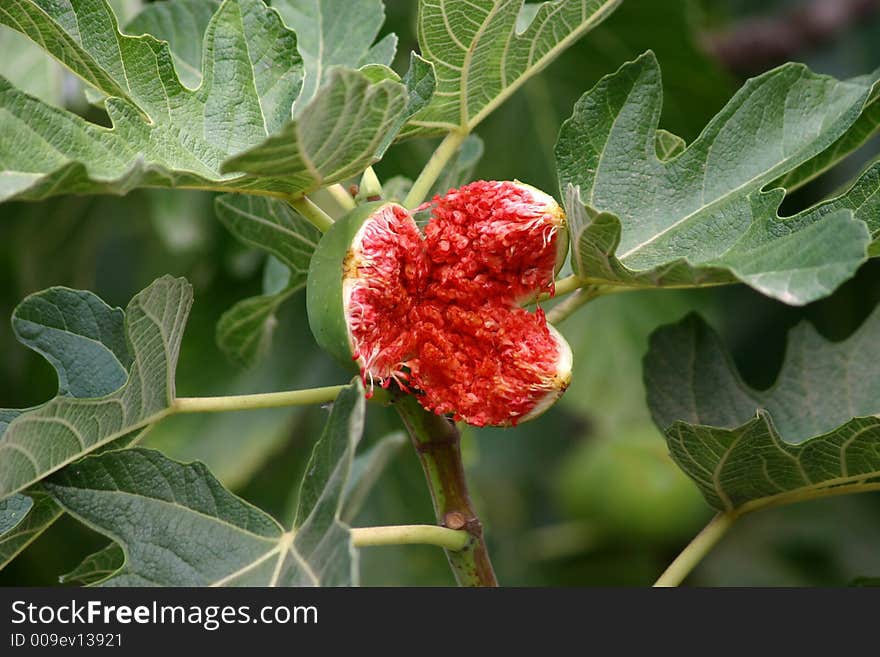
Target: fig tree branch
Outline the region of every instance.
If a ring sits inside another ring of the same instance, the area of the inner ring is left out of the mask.
[[[407,428],[422,465],[431,495],[438,523],[450,529],[465,530],[469,538],[468,544],[460,550],[446,550],[447,557],[459,586],[479,587],[484,586],[493,587],[498,585],[483,536],[482,526],[469,497],[460,450],[460,435],[455,425],[448,419],[423,409],[412,395],[398,393],[393,403]]]

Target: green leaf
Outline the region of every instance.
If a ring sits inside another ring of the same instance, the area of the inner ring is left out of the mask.
[[[0,146],[0,198],[39,199],[62,193],[124,193],[137,186],[183,187],[237,191],[292,197],[357,173],[376,160],[379,147],[398,123],[407,99],[404,86],[388,79],[374,85],[359,72],[335,68],[312,101],[304,105],[296,121],[291,120],[291,107],[301,87],[303,67],[296,49],[296,36],[284,26],[278,14],[258,0],[225,0],[211,19],[204,36],[201,86],[191,91],[178,80],[169,46],[149,35],[134,37],[118,33],[114,15],[103,0],[71,0],[65,5],[42,0],[12,0],[0,9],[0,21],[24,32],[108,98],[104,103],[114,128],[107,129],[40,102],[0,80],[0,131],[15,136]]]
[[[277,294],[285,289],[289,284],[291,277],[291,269],[275,256],[270,254],[267,258],[264,267],[262,281],[263,294]]]
[[[385,13],[383,0],[363,0],[353,3],[348,0],[273,0],[272,5],[280,14],[283,20],[297,35],[297,45],[305,67],[305,78],[298,104],[306,102],[314,96],[318,88],[327,81],[328,73],[334,65],[354,69],[371,64],[390,66],[396,52],[397,38],[391,33],[377,43],[375,48],[371,47],[384,23]]]
[[[271,517],[224,489],[202,463],[179,464],[152,450],[130,449],[89,457],[55,475],[44,485],[66,510],[79,519],[119,543],[125,554],[125,565],[104,585],[227,586],[344,586],[357,584],[357,555],[352,546],[349,528],[338,519],[355,449],[363,430],[364,392],[357,381],[339,396],[307,467],[295,523],[288,533]],[[187,540],[181,540],[181,528],[186,528]]]
[[[219,7],[221,2],[214,0],[167,0],[149,4],[129,22],[125,26],[125,33],[133,35],[151,35],[160,40],[168,42],[176,71],[180,81],[190,89],[198,88],[202,80],[202,44],[205,33],[212,17]]]
[[[79,398],[98,397],[111,394],[125,384],[131,360],[125,340],[124,315],[120,309],[110,307],[92,293],[57,287],[30,296],[17,307],[12,318],[13,329],[19,341],[45,357],[55,368],[59,381],[59,395]],[[7,508],[13,515],[0,513],[0,570],[62,514],[62,510],[47,496],[32,488],[26,495],[17,494],[0,502],[0,509]],[[26,411],[0,408],[0,438],[14,419]],[[112,447],[133,443],[141,437],[142,430],[128,434],[106,445]],[[17,525],[10,525],[12,516],[19,518]],[[11,531],[22,522],[22,527],[17,531]]]
[[[360,61],[358,66],[362,67],[374,64],[384,65],[390,67],[396,55],[398,42],[397,34],[389,33],[373,45]]]
[[[226,356],[233,362],[242,367],[249,368],[263,360],[269,350],[277,323],[276,313],[281,304],[294,293],[303,287],[303,283],[286,289],[280,293],[250,297],[238,302],[223,314],[217,324],[216,335],[217,344]]]
[[[83,585],[89,585],[97,583],[110,577],[124,565],[125,555],[122,549],[115,543],[111,543],[103,549],[86,557],[77,567],[70,572],[60,576],[59,581],[63,583],[77,583]]]
[[[875,416],[880,406],[880,308],[850,338],[838,343],[830,343],[804,323],[792,330],[786,358],[775,385],[758,392],[743,382],[714,332],[695,315],[655,333],[644,365],[649,404],[655,421],[665,432],[670,452],[680,467],[696,482],[707,501],[716,509],[742,511],[823,496],[880,489],[880,419]]]
[[[33,501],[27,496],[18,494],[4,500],[0,501],[0,537],[9,532],[22,522],[33,506]]]
[[[97,397],[112,393],[125,384],[131,364],[131,356],[125,341],[124,314],[120,308],[111,308],[91,292],[57,287],[29,296],[15,310],[12,317],[13,329],[18,340],[46,358],[56,370],[59,380],[58,395],[82,398]]]
[[[343,495],[344,501],[342,520],[348,523],[352,522],[360,511],[368,496],[380,476],[392,459],[408,441],[407,435],[402,432],[394,432],[383,437],[367,450],[355,458],[353,462],[350,475]]]
[[[120,23],[125,23],[134,18],[143,8],[143,0],[108,0],[109,3]],[[181,0],[175,0],[179,2]]]
[[[399,81],[405,85],[407,92],[407,98],[406,109],[398,118],[394,126],[378,150],[379,156],[383,155],[409,119],[428,105],[432,98],[436,87],[436,82],[433,64],[413,52],[410,56],[410,66],[402,79],[390,68],[382,65],[374,64],[363,67],[361,70],[372,82],[377,83],[383,80]]]
[[[656,130],[655,137],[655,142],[657,158],[661,161],[665,161],[673,158],[685,150],[687,146],[685,140],[665,130]]]
[[[6,528],[0,527],[0,571],[4,568],[21,552],[64,513],[51,497],[39,491],[28,491],[27,495],[17,495],[0,502],[0,523],[2,523],[5,515]],[[14,511],[18,518],[14,525],[10,519],[10,508],[17,508],[18,512]]]
[[[282,303],[305,284],[311,255],[320,237],[320,232],[293,210],[288,204],[272,199],[232,194],[219,196],[215,202],[217,215],[234,236],[246,244],[269,252],[289,269],[284,288],[240,301],[222,316],[217,327],[217,342],[223,352],[234,362],[245,367],[253,366],[264,356],[270,344],[275,325],[275,313]]]
[[[60,395],[33,410],[7,412],[8,426],[0,438],[0,498],[7,497],[29,486],[86,454],[149,425],[165,416],[174,397],[174,375],[182,334],[192,299],[191,287],[186,281],[167,276],[159,279],[132,299],[125,313],[124,327],[131,356],[119,361],[128,364],[125,381],[118,389],[95,398],[79,399]],[[93,377],[88,385],[108,385],[118,374],[106,349],[80,338],[99,329],[84,322],[76,329],[80,335],[58,332],[56,321],[94,303],[89,295],[53,288],[27,298],[18,309],[42,307],[47,298],[60,305],[50,306],[41,321],[35,313],[28,313],[28,330],[41,339],[40,346],[47,354],[60,349],[54,356],[63,383],[63,372],[83,376],[81,354],[105,360],[102,378]],[[71,388],[82,391],[84,385],[77,380]],[[109,309],[105,318],[119,316]],[[107,340],[120,348],[116,337]]]
[[[530,77],[537,73],[577,39],[608,16],[619,5],[619,0],[560,0],[523,7],[523,0],[421,0],[419,5],[418,36],[422,55],[434,64],[437,81],[437,89],[433,100],[411,120],[410,125],[417,131],[471,130]],[[535,17],[517,26],[518,18],[523,10]]]
[[[483,141],[476,135],[469,135],[462,144],[456,156],[443,171],[432,188],[429,198],[435,195],[442,195],[451,189],[459,187],[473,180],[473,173],[484,152]]]
[[[410,56],[410,65],[402,80],[407,89],[408,95],[406,113],[408,118],[420,111],[428,105],[432,99],[436,88],[436,78],[433,64],[413,52]]]
[[[660,70],[651,52],[604,78],[577,102],[573,116],[563,125],[556,149],[559,177],[566,200],[573,237],[573,266],[580,275],[592,281],[631,286],[692,286],[742,281],[765,294],[791,304],[803,304],[828,294],[850,277],[866,257],[870,236],[862,218],[875,220],[871,195],[849,193],[788,218],[777,216],[784,190],[763,191],[772,181],[827,149],[859,118],[872,89],[865,77],[843,83],[811,72],[801,65],[788,64],[748,81],[688,148],[669,160],[658,159],[656,140],[662,95]]]
[[[875,82],[872,94],[860,116],[840,138],[830,147],[818,155],[772,183],[772,187],[782,187],[789,191],[796,189],[811,181],[843,160],[870,140],[880,128],[880,84]],[[869,81],[877,76],[870,76]]]
[[[411,188],[413,183],[411,179],[401,175],[397,175],[390,178],[383,182],[382,186],[384,199],[402,204]]]
[[[64,69],[49,58],[36,44],[10,28],[0,24],[0,52],[5,53],[0,65],[0,75],[8,79],[19,88],[49,104],[63,106],[65,100],[64,87]]]
[[[259,145],[225,161],[221,170],[225,172],[244,171],[252,176],[281,177],[280,187],[289,195],[299,194],[351,177],[377,161],[382,148],[389,140],[399,122],[407,103],[406,90],[402,84],[388,79],[373,83],[362,73],[334,67],[331,72],[329,81],[303,109],[296,122],[288,122],[282,130],[272,135]],[[240,191],[249,191],[245,186]],[[267,189],[275,187],[273,182]]]
[[[320,237],[320,232],[285,203],[276,200],[244,195],[234,195],[229,194],[216,197],[215,208],[218,217],[231,233],[244,243],[271,253],[290,268],[292,277],[298,281],[307,274],[311,256]]]

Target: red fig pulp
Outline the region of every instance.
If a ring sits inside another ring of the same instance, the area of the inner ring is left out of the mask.
[[[547,323],[543,311],[530,312],[518,305],[524,300],[552,290],[561,239],[565,239],[564,213],[550,196],[520,183],[479,181],[433,199],[432,216],[422,236],[411,215],[403,207],[387,202],[371,212],[354,234],[342,266],[342,299],[351,350],[367,385],[387,385],[394,380],[402,389],[414,392],[425,408],[478,426],[515,424],[542,412],[558,398],[569,384],[572,354],[565,340]]]

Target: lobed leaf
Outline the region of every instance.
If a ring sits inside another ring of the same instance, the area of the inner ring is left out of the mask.
[[[289,287],[278,293],[254,296],[239,301],[222,315],[216,327],[216,341],[223,353],[233,362],[242,367],[249,368],[260,362],[268,353],[277,322],[276,313],[281,304],[294,293],[305,285],[301,283],[294,287]]]
[[[804,304],[826,295],[851,276],[866,258],[871,232],[877,229],[876,169],[867,172],[850,192],[790,217],[777,216],[785,191],[768,185],[831,147],[861,117],[872,92],[872,81],[866,77],[843,82],[811,72],[802,65],[788,64],[748,81],[689,147],[672,156],[657,137],[662,95],[659,65],[650,51],[599,82],[577,102],[572,117],[563,125],[556,148],[559,178],[566,201],[573,238],[573,266],[581,276],[591,281],[630,286],[667,286],[682,287],[742,281],[765,294],[791,304]]]
[[[59,381],[58,395],[80,398],[97,397],[112,393],[125,384],[131,364],[131,356],[126,343],[123,311],[119,308],[111,308],[91,292],[55,287],[27,297],[12,313],[12,326],[18,341],[45,357],[55,368]]]
[[[174,398],[174,376],[182,333],[192,299],[191,288],[186,281],[167,276],[159,279],[132,299],[125,313],[124,328],[127,341],[126,353],[120,354],[119,311],[105,307],[91,294],[56,288],[32,295],[21,304],[15,315],[19,320],[17,330],[25,330],[24,337],[49,358],[59,371],[60,391],[98,392],[96,397],[80,399],[60,394],[43,405],[22,411],[6,411],[2,414],[5,430],[0,437],[0,500],[24,489],[88,453],[124,437],[132,438],[140,430],[164,416]],[[96,314],[94,322],[77,314],[84,308],[92,308]],[[102,366],[87,376],[89,357]],[[71,331],[59,331],[59,320],[72,321]],[[101,344],[90,341],[101,334]],[[125,367],[124,378],[119,366]]]
[[[572,43],[603,20],[616,8],[621,0],[562,0],[524,5],[522,0],[420,0],[418,16],[418,38],[422,55],[434,64],[438,87],[432,101],[412,118],[405,134],[436,131],[471,130],[530,77],[540,71]]]
[[[275,256],[290,269],[292,277],[299,281],[307,274],[311,257],[321,234],[311,223],[304,219],[287,204],[276,200],[243,195],[234,195],[228,194],[217,197],[215,204],[216,214],[229,231],[245,244],[264,250]]]
[[[880,84],[874,81],[874,87],[871,95],[859,117],[841,137],[830,147],[818,155],[772,183],[772,187],[782,187],[789,191],[797,189],[811,181],[830,169],[869,141],[877,132],[880,127]],[[865,79],[873,81],[877,76],[871,76]]]
[[[9,563],[62,515],[63,511],[48,494],[38,491],[29,491],[26,495],[18,494],[0,502],[0,570],[6,567]]]
[[[32,499],[24,495],[15,495],[0,502],[0,536],[4,535],[12,530],[22,522],[33,506]]]
[[[89,585],[98,583],[110,577],[123,567],[125,559],[124,551],[115,543],[111,543],[104,548],[88,556],[70,572],[60,576],[59,581],[63,583],[77,583],[83,585]]]
[[[474,171],[484,152],[484,145],[482,139],[476,135],[469,135],[462,143],[457,154],[444,169],[433,186],[429,197],[446,194],[450,189],[457,188],[473,180]]]
[[[407,93],[403,85],[387,78],[375,83],[362,73],[335,67],[331,73],[329,81],[303,110],[296,121],[292,121],[257,145],[224,161],[220,172],[246,172],[237,191],[252,192],[257,190],[247,181],[252,179],[259,189],[295,196],[355,175],[378,160],[383,147],[389,142],[406,107]]]
[[[196,59],[178,36],[174,50],[151,35],[131,36],[119,33],[113,13],[104,0],[73,0],[61,4],[45,0],[11,0],[0,8],[0,22],[25,33],[107,98],[104,104],[113,126],[111,130],[41,102],[0,79],[0,131],[14,136],[0,145],[0,200],[15,198],[35,200],[62,193],[124,193],[137,186],[182,187],[235,191],[293,197],[359,172],[379,158],[379,149],[399,123],[406,103],[405,86],[388,79],[374,84],[360,72],[335,68],[327,75],[327,82],[292,121],[290,109],[302,86],[303,64],[296,48],[296,36],[262,0],[224,0],[208,23],[201,52],[201,84],[192,90],[183,84],[174,69]],[[196,25],[184,33],[192,38],[200,28]],[[151,26],[150,16],[141,20],[144,29]],[[183,77],[192,83],[196,77],[191,73]]]
[[[64,106],[70,95],[65,88],[65,72],[59,64],[47,57],[40,47],[19,33],[4,25],[0,25],[0,52],[5,53],[0,65],[0,75],[9,79],[11,83],[28,93],[52,105]]]
[[[126,556],[124,566],[101,584],[109,586],[153,585],[176,586],[345,586],[357,583],[357,560],[348,527],[339,519],[354,452],[362,432],[365,402],[362,386],[357,381],[340,394],[308,464],[293,529],[286,531],[271,517],[224,489],[202,463],[179,464],[152,450],[130,449],[88,457],[48,479],[45,487],[68,512],[118,543]],[[186,527],[188,540],[180,541],[181,527]]]
[[[350,523],[356,516],[370,491],[389,462],[407,441],[406,435],[400,432],[395,432],[384,437],[362,454],[358,455],[352,462],[350,474],[345,486],[341,516],[343,522]],[[125,559],[124,551],[114,542],[101,550],[88,556],[71,572],[61,576],[60,581],[64,583],[76,583],[87,585],[97,583],[111,576],[123,566]],[[0,502],[0,524],[3,520],[2,504]]]
[[[242,242],[266,251],[273,255],[286,271],[284,284],[279,289],[265,290],[262,295],[245,299],[237,303],[221,317],[217,327],[217,340],[221,350],[234,362],[248,368],[260,360],[269,347],[275,324],[275,312],[284,301],[305,285],[311,255],[320,237],[320,232],[310,223],[298,215],[289,205],[278,200],[230,194],[219,196],[215,202],[216,213],[225,226]]]
[[[373,45],[385,20],[384,4],[382,0],[363,0],[353,3],[348,0],[273,0],[272,5],[280,14],[283,20],[297,35],[297,46],[304,62],[305,77],[298,105],[311,99],[322,84],[326,83],[328,75],[334,65],[353,69],[372,64],[390,66],[396,52],[397,38],[392,32]]]
[[[349,523],[355,519],[366,500],[369,493],[386,467],[408,441],[407,435],[402,432],[394,432],[383,437],[362,454],[357,455],[352,464],[351,472],[345,487],[343,509],[341,517],[344,522]]]
[[[829,343],[804,323],[791,332],[786,358],[776,383],[767,390],[757,391],[743,382],[714,332],[696,315],[654,333],[645,363],[645,377],[649,403],[655,422],[664,430],[670,451],[677,464],[696,482],[707,501],[716,509],[740,511],[827,495],[880,489],[880,405],[880,308],[850,338],[838,343]]]
[[[12,319],[13,329],[18,340],[46,358],[56,371],[59,382],[58,395],[77,398],[99,397],[113,393],[125,384],[132,360],[125,339],[124,315],[121,309],[110,307],[90,292],[57,287],[29,296],[15,309]],[[36,488],[0,501],[0,570],[59,517],[63,511],[47,496]],[[27,410],[0,409],[0,440],[11,422]],[[129,444],[140,438],[142,430],[133,432],[108,443],[107,447]]]
[[[124,33],[135,35],[151,35],[159,40],[168,42],[176,73],[185,86],[191,89],[199,88],[202,80],[203,58],[202,43],[210,21],[220,5],[220,0],[167,0],[146,5],[134,18],[125,25]]]

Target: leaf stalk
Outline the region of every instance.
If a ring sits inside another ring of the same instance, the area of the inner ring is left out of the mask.
[[[341,184],[337,183],[329,186],[325,189],[333,198],[346,212],[356,208],[356,203],[353,197],[349,193]]]
[[[728,531],[739,515],[733,512],[722,512],[715,516],[674,560],[655,583],[654,587],[677,587]]]
[[[323,233],[327,232],[334,222],[332,218],[317,205],[307,197],[303,196],[289,201],[290,205],[301,215]]]
[[[467,136],[467,132],[457,130],[449,133],[439,145],[412,186],[404,201],[404,206],[410,209],[416,208],[423,202],[449,161],[456,153]]]
[[[470,534],[463,529],[457,530],[434,525],[403,525],[401,526],[387,526],[360,528],[351,528],[353,543],[355,547],[364,547],[398,545],[433,545],[452,551],[459,551],[467,547],[471,540]]]
[[[205,397],[179,397],[173,401],[169,410],[170,414],[187,413],[218,412],[272,408],[330,403],[348,386],[342,385],[306,389],[244,395]],[[379,401],[388,400],[384,390],[377,390],[372,399]]]
[[[578,289],[569,297],[552,308],[547,314],[547,320],[550,324],[557,325],[572,314],[579,308],[603,294],[603,288],[596,286],[591,286]]]

